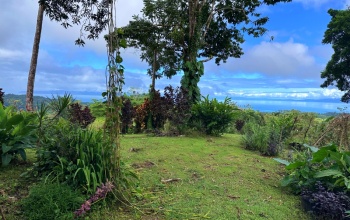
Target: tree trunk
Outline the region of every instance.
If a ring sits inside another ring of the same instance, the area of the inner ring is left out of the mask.
[[[34,39],[32,54],[29,72],[28,77],[27,89],[26,98],[26,110],[29,111],[33,111],[33,98],[34,86],[36,70],[39,51],[40,40],[41,36],[42,26],[44,11],[44,6],[40,4],[39,3],[39,7],[38,11],[36,29]]]
[[[155,84],[157,69],[156,65],[157,57],[157,52],[156,50],[152,51],[154,52],[153,56],[153,60],[152,75],[151,91],[151,96],[154,96],[155,94]]]

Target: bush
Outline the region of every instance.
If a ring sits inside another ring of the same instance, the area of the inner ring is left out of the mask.
[[[304,189],[301,194],[303,207],[306,211],[310,212],[314,215],[321,219],[332,219],[337,220],[346,219],[350,219],[350,218],[346,217],[347,215],[345,212],[350,209],[350,199],[348,195],[344,192],[333,192],[325,188],[319,180],[315,185],[315,187],[313,190],[309,189]]]
[[[271,156],[275,156],[279,154],[280,150],[280,145],[278,132],[272,128],[268,126],[262,126],[252,122],[250,122],[245,126],[244,131],[243,140],[246,148],[250,150],[258,150],[262,155]]]
[[[350,190],[350,152],[338,152],[338,145],[331,145],[317,149],[319,148],[304,145],[312,151],[312,155],[295,160],[291,163],[284,160],[274,159],[286,165],[287,174],[282,181],[282,186],[290,186],[296,194],[300,193],[302,188],[309,188],[319,181],[330,189]]]
[[[122,112],[121,118],[122,122],[122,133],[128,133],[130,128],[132,127],[133,118],[135,117],[136,112],[133,106],[132,105],[131,101],[129,98],[125,98],[123,95],[122,100],[123,103]]]
[[[106,104],[101,101],[94,99],[93,98],[93,103],[90,104],[89,107],[93,116],[96,117],[104,117],[106,113]]]
[[[37,161],[34,165],[33,171],[35,175],[43,176],[48,175],[54,180],[68,184],[72,186],[84,188],[83,189],[88,192],[92,192],[96,190],[97,186],[113,178],[113,174],[111,161],[112,147],[108,142],[101,131],[95,131],[78,127],[71,124],[63,119],[60,119],[48,129],[46,129],[45,133],[40,140],[40,148],[37,152]]]
[[[14,107],[7,107],[5,110],[0,102],[0,156],[1,154],[0,163],[3,166],[7,166],[11,161],[11,160],[15,159],[17,155],[20,155],[23,160],[26,160],[26,154],[25,149],[33,147],[36,139],[35,133],[37,126],[37,118],[35,114],[26,112],[19,112],[14,109]]]
[[[78,103],[73,103],[69,105],[69,120],[73,123],[75,123],[79,125],[83,128],[85,128],[95,120],[95,117],[92,115],[88,106],[85,106],[84,108]]]
[[[269,132],[266,126],[261,126],[257,124],[251,122],[245,125],[243,140],[246,148],[250,150],[258,150],[260,151],[265,148],[268,144],[269,136]]]
[[[238,111],[235,112],[234,119],[234,125],[236,130],[240,133],[244,133],[244,126],[249,123],[253,123],[261,126],[265,125],[265,119],[263,114],[259,112],[248,108],[249,109],[242,109]]]
[[[73,191],[69,186],[56,183],[57,184],[41,184],[37,185],[30,189],[29,196],[22,200],[22,207],[25,217],[30,220],[55,219],[74,219],[74,211],[79,208],[80,204],[84,202],[84,199],[81,194],[76,191]]]
[[[197,130],[202,130],[208,135],[213,135],[217,136],[224,133],[231,124],[233,120],[234,116],[234,111],[238,109],[232,102],[230,98],[225,98],[224,102],[220,102],[216,99],[209,100],[209,96],[205,97],[200,101],[192,106],[192,113],[190,121],[194,125]]]

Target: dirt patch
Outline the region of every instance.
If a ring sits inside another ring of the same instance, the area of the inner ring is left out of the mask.
[[[146,162],[136,163],[132,164],[131,166],[136,169],[147,168],[153,167],[155,164],[153,162],[149,161],[144,161]]]

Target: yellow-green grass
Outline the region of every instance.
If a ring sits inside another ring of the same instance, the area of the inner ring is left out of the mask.
[[[241,148],[241,136],[228,134],[221,137],[151,137],[144,135],[127,135],[122,137],[122,157],[125,162],[132,165],[140,175],[140,186],[143,191],[143,198],[132,203],[138,209],[130,209],[126,212],[115,211],[107,208],[91,215],[92,219],[106,218],[112,219],[245,219],[310,219],[302,210],[299,198],[288,193],[278,185],[284,169],[270,157],[263,157],[256,153]]]

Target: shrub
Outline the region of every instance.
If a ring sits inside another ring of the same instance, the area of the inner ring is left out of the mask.
[[[6,166],[19,154],[23,160],[26,160],[26,154],[25,149],[33,147],[36,139],[35,133],[37,126],[37,118],[35,114],[26,112],[19,112],[15,111],[14,107],[7,107],[5,110],[3,106],[0,102],[0,156],[1,154],[0,163],[2,166]]]
[[[128,133],[130,128],[132,127],[133,118],[135,117],[136,112],[133,106],[132,105],[131,101],[129,98],[125,98],[123,95],[122,99],[123,105],[122,110],[122,114],[121,118],[122,122],[122,133]]]
[[[93,116],[96,117],[104,117],[106,113],[106,104],[104,102],[94,99],[93,98],[93,103],[90,104],[89,107]]]
[[[236,130],[240,133],[244,133],[244,126],[249,123],[253,123],[261,126],[265,125],[265,119],[263,114],[257,111],[256,111],[249,108],[247,109],[240,109],[239,111],[235,111],[234,118],[234,125]]]
[[[166,117],[171,127],[172,132],[169,133],[172,134],[176,133],[180,134],[183,134],[187,128],[187,124],[191,116],[191,105],[188,98],[188,91],[182,87],[176,87],[175,89],[171,86],[167,86],[164,90],[164,94],[165,102],[167,106],[167,115]]]
[[[344,192],[333,192],[327,189],[323,186],[321,182],[317,181],[313,190],[309,189],[304,189],[301,194],[302,199],[302,203],[305,210],[322,219],[335,219],[333,220],[349,219],[346,214],[346,210],[350,210],[350,199],[348,195]]]
[[[83,189],[88,192],[94,192],[98,186],[109,179],[113,179],[113,174],[111,160],[112,147],[101,131],[95,131],[87,129],[83,129],[77,126],[72,125],[63,119],[61,119],[47,129],[40,141],[40,148],[37,152],[37,161],[34,165],[33,172],[34,175],[44,176],[48,175],[51,179],[68,184],[72,186],[84,188]]]
[[[231,98],[225,98],[224,102],[220,102],[216,99],[209,100],[209,96],[205,97],[200,101],[192,106],[192,110],[191,121],[196,127],[199,130],[203,129],[207,135],[213,135],[217,136],[224,133],[232,122],[234,117],[234,110],[237,110],[237,107],[231,103]]]
[[[286,165],[287,174],[282,181],[282,186],[290,186],[296,194],[300,193],[302,188],[309,188],[314,185],[316,181],[320,181],[330,189],[350,190],[350,152],[338,152],[338,145],[331,145],[317,149],[319,148],[304,145],[312,151],[311,157],[299,158],[291,163],[287,161],[276,159],[278,161]]]
[[[78,103],[73,103],[69,105],[69,120],[73,123],[75,123],[79,125],[83,128],[85,128],[95,120],[95,117],[92,115],[88,106],[85,106],[84,108]]]
[[[25,217],[30,220],[53,219],[74,219],[74,210],[79,209],[80,204],[84,202],[84,199],[81,194],[76,191],[73,191],[69,186],[57,183],[53,184],[44,184],[42,183],[31,188],[28,197],[22,200],[22,207]]]
[[[258,150],[260,151],[265,148],[268,144],[269,136],[269,132],[266,127],[267,126],[261,126],[257,124],[250,122],[245,126],[243,140],[246,148],[250,150]]]

